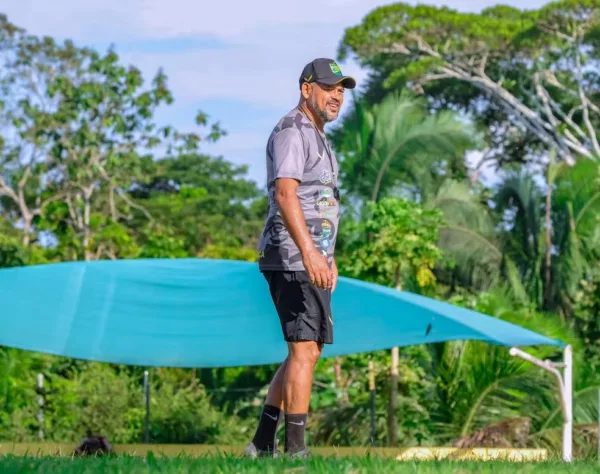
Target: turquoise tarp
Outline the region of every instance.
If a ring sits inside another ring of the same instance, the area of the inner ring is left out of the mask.
[[[211,367],[253,365],[279,362],[286,357],[286,347],[266,283],[255,264],[244,262],[196,259],[152,259],[63,263],[0,270],[0,345],[84,359],[149,366]],[[508,346],[548,345],[563,346],[560,342],[495,318],[417,295],[342,277],[333,296],[335,344],[325,347],[324,356],[342,355],[416,344],[463,339],[475,339]]]

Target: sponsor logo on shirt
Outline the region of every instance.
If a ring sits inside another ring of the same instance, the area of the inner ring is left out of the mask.
[[[323,169],[320,175],[319,179],[322,184],[329,184],[331,181],[331,174],[329,170],[327,169]]]
[[[326,196],[319,197],[316,202],[316,208],[321,218],[322,217],[331,217],[337,215],[337,201],[332,197],[325,195]]]

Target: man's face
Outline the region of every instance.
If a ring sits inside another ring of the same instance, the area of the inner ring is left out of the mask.
[[[307,86],[310,88],[309,96],[307,101],[313,113],[326,123],[334,121],[338,116],[344,100],[344,89],[341,84],[333,85],[328,85],[316,83],[312,83]]]

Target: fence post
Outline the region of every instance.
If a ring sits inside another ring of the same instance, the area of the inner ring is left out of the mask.
[[[145,443],[149,443],[150,441],[149,425],[150,411],[150,396],[149,377],[149,373],[147,369],[144,373],[144,385],[143,389],[144,393],[145,415],[145,423],[144,430],[145,434],[144,437]]]
[[[371,445],[374,446],[376,437],[376,416],[375,418],[376,402],[375,377],[374,364],[372,360],[369,360],[368,368],[369,370],[369,380],[370,400],[371,434]]]
[[[37,383],[38,403],[39,407],[38,414],[37,418],[38,418],[39,427],[38,434],[40,441],[44,441],[44,392],[43,394],[44,386],[44,375],[41,373],[37,373]]]

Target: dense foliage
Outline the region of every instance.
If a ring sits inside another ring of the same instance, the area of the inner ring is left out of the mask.
[[[599,5],[597,0],[563,0],[531,12],[500,6],[469,15],[446,8],[394,4],[372,10],[359,25],[349,27],[342,41],[342,53],[354,55],[372,71],[367,86],[329,133],[341,163],[343,210],[337,260],[342,274],[460,304],[571,343],[575,349],[575,440],[578,455],[594,449],[597,389],[600,385],[600,152]],[[31,35],[0,17],[0,268],[84,259],[204,257],[255,260],[254,248],[266,214],[265,192],[247,177],[247,169],[201,151],[202,144],[227,133],[201,111],[194,118],[199,133],[182,133],[156,124],[156,108],[173,103],[166,74],[160,70],[148,85],[136,68],[123,66],[117,56]],[[477,342],[451,342],[366,354],[320,360],[315,378],[308,433],[311,444],[469,445],[475,437],[488,445],[543,446],[559,449],[561,417],[555,381],[547,374],[510,356],[506,349]],[[140,442],[144,438],[143,368],[92,363],[0,348],[0,439],[20,441],[39,438],[39,399],[43,400],[45,439],[75,441],[90,431],[107,435],[114,442]],[[154,442],[203,443],[239,443],[249,438],[275,366],[188,370],[164,368],[151,370],[150,433]],[[370,440],[369,360],[376,368],[376,437]],[[494,163],[495,183],[487,187],[479,179],[483,163]],[[536,356],[553,359],[561,355],[552,349],[537,348]],[[44,375],[44,391],[36,393],[37,373]],[[473,166],[466,158],[473,151],[482,158]]]

